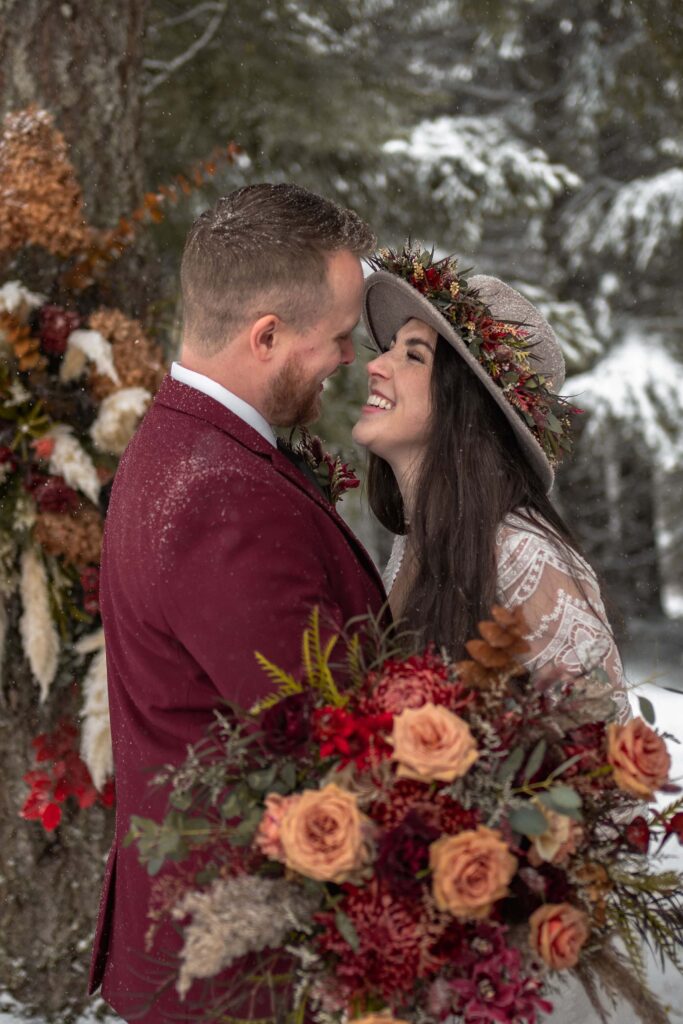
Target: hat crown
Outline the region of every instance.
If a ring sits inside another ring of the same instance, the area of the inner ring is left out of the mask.
[[[533,360],[535,372],[547,378],[551,389],[556,393],[560,391],[565,379],[565,361],[556,334],[546,319],[537,308],[518,291],[498,278],[487,275],[472,275],[468,280],[468,285],[475,290],[496,319],[523,327],[528,333],[530,356]]]

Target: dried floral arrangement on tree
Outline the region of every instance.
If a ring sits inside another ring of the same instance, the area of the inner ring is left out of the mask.
[[[523,610],[496,609],[467,647],[471,660],[452,664],[430,651],[407,656],[371,621],[365,642],[345,635],[346,656],[338,667],[331,660],[339,637],[322,638],[316,610],[303,637],[303,680],[256,656],[277,689],[249,712],[229,706],[183,764],[162,769],[153,784],[168,787],[168,813],[162,822],[133,817],[129,836],[154,879],[149,934],[168,916],[182,928],[183,940],[173,979],[191,1020],[239,1019],[259,982],[272,985],[276,974],[296,1021],[381,1021],[533,1024],[562,997],[561,976],[578,975],[602,1020],[607,1020],[599,993],[627,999],[641,1021],[666,1022],[667,1014],[646,986],[642,941],[680,968],[683,916],[680,876],[648,859],[674,837],[683,842],[683,800],[678,796],[664,811],[643,810],[658,792],[681,793],[669,778],[671,763],[664,737],[653,728],[651,704],[642,699],[640,718],[618,725],[607,681],[596,671],[581,677],[528,673],[515,658],[526,649]]]
[[[82,194],[62,136],[49,113],[33,108],[6,116],[0,141],[0,266],[8,266],[36,247],[55,257],[49,294],[38,293],[27,280],[0,280],[0,659],[13,609],[17,610],[21,643],[47,714],[59,705],[59,692],[76,684],[82,691],[82,731],[71,720],[51,721],[51,728],[35,738],[36,765],[24,778],[31,788],[21,813],[52,831],[60,823],[64,802],[73,797],[81,807],[113,801],[111,744],[109,730],[104,643],[98,608],[99,559],[109,487],[119,459],[165,373],[161,349],[139,321],[106,304],[107,276],[140,227],[163,220],[165,208],[212,177],[220,160],[232,162],[238,148],[232,145],[172,184],[145,196],[142,206],[110,230],[95,229],[85,221]]]

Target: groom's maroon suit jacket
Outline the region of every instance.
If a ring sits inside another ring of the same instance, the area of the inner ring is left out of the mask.
[[[299,469],[257,432],[212,398],[167,377],[118,468],[106,524],[101,576],[101,604],[105,633],[117,797],[115,838],[106,869],[91,968],[90,992],[102,984],[103,997],[126,1019],[158,1024],[186,1015],[193,991],[181,1005],[171,984],[160,999],[153,999],[156,987],[172,973],[157,962],[168,951],[178,954],[179,940],[170,924],[162,926],[150,951],[145,949],[151,881],[134,848],[121,846],[133,814],[162,820],[166,795],[148,786],[155,769],[184,760],[188,746],[203,736],[223,698],[247,707],[272,687],[253,656],[258,649],[282,668],[295,673],[301,670],[301,636],[312,606],[319,605],[322,619],[340,627],[352,616],[378,612],[385,600],[383,585],[368,554],[333,508]]]

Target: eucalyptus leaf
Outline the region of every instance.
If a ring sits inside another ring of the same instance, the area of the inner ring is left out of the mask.
[[[548,823],[546,818],[540,810],[527,802],[524,806],[514,809],[509,816],[509,824],[514,831],[522,835],[531,836],[540,835],[547,831],[548,827]]]
[[[246,776],[246,781],[250,788],[261,793],[266,792],[272,784],[277,774],[278,769],[277,765],[270,765],[269,767],[251,772]]]
[[[642,695],[638,695],[639,708],[643,719],[650,725],[655,725],[655,713],[654,708],[650,700]]]
[[[521,767],[524,759],[524,749],[521,747],[516,747],[511,752],[504,762],[502,762],[498,769],[497,775],[499,780],[503,782],[513,778],[517,773]]]
[[[545,739],[541,738],[533,749],[530,755],[525,768],[523,778],[525,782],[529,781],[539,770],[543,762],[547,747]]]
[[[339,932],[355,953],[358,951],[360,944],[358,935],[353,924],[347,915],[342,910],[337,910],[335,914],[335,923]]]

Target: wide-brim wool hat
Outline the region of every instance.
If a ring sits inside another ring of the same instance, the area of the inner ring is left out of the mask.
[[[481,382],[506,417],[523,452],[541,479],[548,492],[554,483],[554,471],[548,458],[521,414],[507,399],[503,390],[492,378],[468,348],[459,332],[435,307],[432,303],[407,281],[388,271],[378,270],[366,277],[363,304],[363,321],[372,340],[380,351],[386,350],[399,329],[410,319],[415,318],[426,323],[451,344],[473,373]],[[499,279],[485,275],[472,275],[467,282],[470,290],[476,290],[479,298],[489,309],[494,319],[525,328],[534,372],[547,378],[549,388],[557,394],[564,381],[565,364],[556,335],[544,316],[516,290]]]

